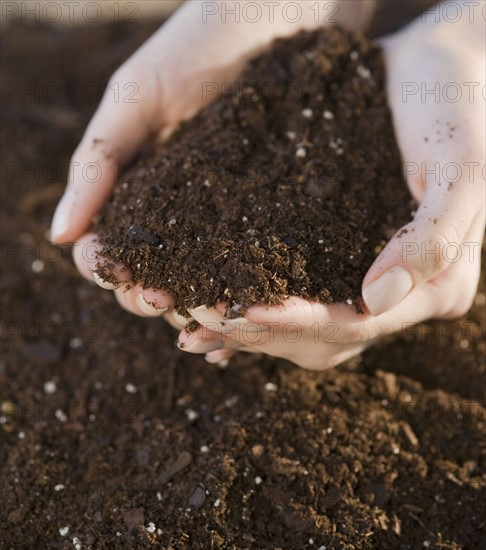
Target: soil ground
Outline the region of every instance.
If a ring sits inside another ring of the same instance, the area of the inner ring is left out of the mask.
[[[175,333],[160,321],[137,319],[121,311],[110,294],[88,284],[78,276],[68,253],[47,245],[45,234],[66,178],[68,161],[113,69],[156,27],[134,25],[65,30],[14,25],[2,30],[2,356],[0,365],[1,437],[0,547],[5,549],[56,548],[270,549],[483,548],[485,539],[486,493],[485,289],[482,285],[471,313],[457,322],[428,322],[391,338],[339,368],[323,373],[309,373],[279,360],[240,355],[224,371],[174,348]],[[52,100],[53,84],[61,95]]]

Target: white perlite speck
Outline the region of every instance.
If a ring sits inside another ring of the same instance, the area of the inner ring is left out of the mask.
[[[41,273],[44,269],[45,265],[43,261],[38,259],[36,260],[34,260],[31,265],[31,268],[34,273]]]
[[[303,147],[299,147],[296,151],[296,156],[299,158],[304,158],[307,156],[307,152],[305,148]]]
[[[58,420],[62,422],[66,422],[68,419],[67,414],[66,416],[65,412],[60,409],[59,409],[55,411],[55,416]]]
[[[79,337],[75,337],[70,340],[69,345],[72,349],[77,349],[81,347],[83,343],[83,342],[82,338]]]
[[[195,421],[199,416],[197,412],[192,409],[187,409],[185,412],[187,419],[192,422],[193,421]]]
[[[269,392],[274,392],[278,390],[278,389],[277,385],[271,382],[269,382],[265,384],[265,390]]]
[[[125,387],[126,391],[129,393],[133,394],[137,392],[137,387],[131,383],[127,383]]]
[[[332,120],[334,119],[334,115],[331,111],[325,110],[323,114],[323,118],[327,120]]]
[[[67,535],[69,531],[69,527],[67,526],[66,526],[59,529],[59,534],[63,537]]]
[[[307,108],[302,111],[302,116],[307,119],[311,119],[313,116],[313,112],[311,109]]]
[[[56,381],[49,381],[44,384],[44,392],[49,395],[55,393],[57,389],[57,386],[55,382]]]
[[[254,480],[256,485],[258,485],[262,483],[263,481],[261,477],[260,476],[256,476]]]
[[[367,79],[371,76],[371,74],[370,70],[362,65],[359,65],[357,68],[357,73],[360,78]]]

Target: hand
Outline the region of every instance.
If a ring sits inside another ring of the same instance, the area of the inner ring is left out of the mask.
[[[465,314],[472,303],[479,279],[481,246],[485,225],[485,128],[484,25],[479,21],[481,28],[449,23],[427,24],[418,20],[403,31],[383,41],[388,74],[388,94],[410,191],[420,205],[413,221],[397,233],[371,267],[363,282],[363,299],[370,313],[359,316],[344,304],[325,306],[293,298],[279,308],[254,307],[249,310],[244,318],[229,323],[222,316],[222,310],[201,308],[191,311],[191,315],[205,326],[193,334],[181,333],[179,339],[187,352],[208,352],[207,359],[211,362],[225,361],[237,350],[260,352],[287,359],[301,366],[319,370],[333,366],[360,352],[381,336],[392,333],[429,318],[451,319]],[[438,90],[439,98],[433,93],[423,96],[426,90]],[[462,94],[462,100],[454,102],[455,98],[459,88]]]

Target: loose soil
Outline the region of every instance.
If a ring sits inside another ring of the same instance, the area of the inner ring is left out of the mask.
[[[39,26],[13,25],[2,29],[2,80],[25,93],[12,95],[2,86],[2,348],[0,367],[1,435],[0,547],[7,549],[53,548],[112,549],[152,548],[173,549],[358,549],[395,548],[478,549],[484,547],[486,507],[486,427],[484,282],[471,312],[458,322],[429,322],[389,339],[345,365],[325,373],[311,373],[274,359],[239,355],[225,371],[174,348],[175,332],[160,320],[137,319],[120,310],[111,294],[80,279],[66,250],[60,252],[44,239],[66,178],[69,158],[94,110],[110,73],[148,36],[155,26],[125,25],[62,30]],[[72,90],[54,101],[41,92],[50,84]]]
[[[95,230],[104,246],[102,254],[129,267],[135,283],[168,291],[175,297],[177,309],[184,314],[188,308],[224,302],[240,310],[255,304],[276,304],[293,295],[325,302],[347,302],[358,307],[363,277],[388,239],[404,224],[411,220],[412,201],[408,192],[385,91],[385,70],[381,51],[365,39],[336,26],[278,41],[270,51],[254,59],[236,84],[191,121],[184,124],[171,139],[140,160],[119,183]],[[106,277],[105,266],[98,272]]]

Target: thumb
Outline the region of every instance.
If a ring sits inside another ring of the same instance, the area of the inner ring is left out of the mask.
[[[142,89],[143,81],[128,66],[123,66],[113,76],[110,81],[100,104],[71,160],[67,188],[54,214],[51,231],[52,242],[62,243],[72,241],[78,238],[89,228],[92,218],[107,200],[116,181],[120,167],[131,159],[138,149],[155,129],[151,127],[151,111],[155,110],[156,103],[150,100],[151,90]]]
[[[377,316],[395,307],[416,287],[431,279],[465,256],[480,252],[473,248],[481,243],[465,243],[464,240],[474,219],[478,206],[474,204],[473,193],[468,192],[467,186],[471,187],[471,183],[463,182],[454,185],[443,182],[428,189],[413,221],[399,231],[387,245],[368,272],[363,282],[362,296],[367,308],[372,315]]]

